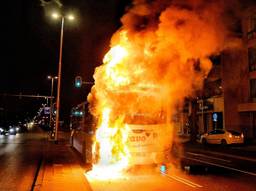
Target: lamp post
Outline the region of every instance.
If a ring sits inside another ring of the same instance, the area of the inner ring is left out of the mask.
[[[71,15],[66,16],[57,14],[58,13],[53,13],[52,16],[55,19],[61,18],[61,25],[60,42],[59,56],[58,71],[58,78],[57,91],[56,108],[55,132],[55,136],[54,139],[56,144],[58,141],[58,135],[59,123],[59,119],[60,101],[60,96],[61,82],[61,78],[62,60],[62,56],[63,38],[63,31],[65,18],[66,18],[70,20],[74,20],[74,17]]]
[[[52,118],[53,104],[53,91],[54,87],[53,89],[54,85],[54,80],[57,80],[59,78],[56,76],[50,76],[50,75],[46,77],[50,80],[51,80],[51,92],[50,107],[50,127],[52,127]]]

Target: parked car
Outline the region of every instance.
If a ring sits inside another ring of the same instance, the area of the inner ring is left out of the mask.
[[[243,144],[244,142],[244,137],[243,133],[242,133],[232,130],[215,129],[207,133],[201,135],[200,140],[201,143],[204,144],[220,144],[224,145],[229,144]]]

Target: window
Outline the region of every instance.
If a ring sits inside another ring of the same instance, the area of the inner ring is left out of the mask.
[[[221,56],[219,55],[214,55],[216,56],[211,56],[210,59],[211,60],[213,65],[220,65],[221,63]]]
[[[218,95],[222,95],[223,91],[222,90],[222,80],[220,79],[217,80],[209,82],[205,82],[204,85],[204,96],[206,97],[210,97]]]
[[[250,82],[250,96],[253,102],[256,102],[256,79],[251,79]]]
[[[216,130],[214,130],[210,132],[207,134],[212,135],[216,134]]]
[[[248,18],[247,34],[247,38],[250,39],[252,39],[256,37],[256,14],[254,14]]]
[[[254,14],[249,17],[248,26],[248,30],[246,31],[251,32],[256,30],[256,14]]]
[[[216,134],[223,134],[226,133],[222,130],[216,130]]]
[[[256,48],[252,47],[248,49],[248,55],[249,69],[250,72],[255,71],[256,71]]]
[[[238,132],[233,130],[229,130],[227,131],[233,135],[238,136],[242,135]]]

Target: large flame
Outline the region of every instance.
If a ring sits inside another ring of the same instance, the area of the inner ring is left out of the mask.
[[[93,148],[95,164],[92,171],[99,175],[120,172],[128,167],[132,160],[129,136],[131,126],[125,122],[130,115],[140,124],[151,123],[156,125],[148,125],[149,130],[145,131],[145,136],[149,138],[154,135],[161,135],[157,144],[151,148],[166,149],[167,143],[172,141],[172,118],[182,105],[185,97],[193,96],[195,91],[201,88],[204,80],[211,68],[210,55],[216,54],[224,48],[228,33],[222,20],[222,1],[206,2],[201,0],[193,1],[152,1],[134,0],[131,8],[122,19],[123,27],[113,35],[110,49],[103,59],[104,64],[96,68],[94,76],[95,83],[88,97],[91,111],[97,121],[96,134]],[[143,137],[135,140],[142,141],[147,138]]]
[[[129,156],[128,150],[126,146],[127,142],[127,131],[123,123],[122,124],[122,119],[118,118],[113,122],[115,123],[111,123],[110,119],[110,115],[111,111],[109,108],[103,108],[102,119],[96,133],[96,141],[94,145],[93,150],[96,154],[97,153],[96,149],[99,149],[99,158],[95,160],[97,160],[98,164],[104,165],[115,164],[115,165],[120,167],[121,168],[128,165],[128,160],[127,156]],[[97,148],[97,143],[98,145],[101,148]]]

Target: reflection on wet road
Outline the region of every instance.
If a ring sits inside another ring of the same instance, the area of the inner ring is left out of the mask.
[[[44,150],[45,134],[41,132],[31,132],[29,133],[20,134],[14,135],[0,135],[0,180],[0,190],[7,191],[27,191],[31,189],[36,172],[36,170],[43,155]]]

